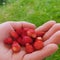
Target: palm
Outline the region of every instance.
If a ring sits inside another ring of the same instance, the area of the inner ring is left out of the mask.
[[[37,51],[30,54],[26,54],[25,50],[23,49],[19,53],[13,53],[12,50],[7,47],[7,46],[5,46],[3,40],[9,36],[9,33],[10,31],[15,30],[13,28],[18,28],[21,27],[22,24],[25,27],[35,28],[35,26],[33,24],[27,23],[26,22],[25,23],[23,22],[23,24],[22,23],[14,23],[12,22],[11,24],[10,23],[4,23],[0,25],[0,60],[42,60],[44,58],[50,55],[53,53],[53,51],[56,51],[57,50],[57,46],[55,44],[51,44],[46,46],[41,50],[40,51]],[[44,56],[44,54],[47,54]],[[49,51],[47,52],[47,51]],[[52,46],[52,47],[51,47]],[[48,49],[47,48],[48,48]],[[46,50],[47,49],[47,50]],[[51,52],[51,53],[50,53]],[[42,56],[43,56],[43,57]]]

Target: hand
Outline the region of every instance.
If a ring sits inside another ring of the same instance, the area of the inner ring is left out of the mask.
[[[46,46],[41,50],[34,52],[30,54],[26,54],[26,52],[25,52],[23,48],[19,53],[15,53],[13,54],[11,49],[9,49],[5,46],[3,42],[5,38],[7,38],[9,36],[9,32],[15,29],[16,28],[20,28],[21,26],[26,27],[32,28],[35,29],[35,25],[30,23],[24,22],[7,22],[0,24],[0,60],[41,60],[50,55],[54,53],[58,48],[58,46],[57,45],[53,43],[54,44],[47,44],[45,40],[44,45]],[[49,22],[49,25],[48,23],[44,24],[42,28],[37,28],[36,31],[38,34],[38,31],[46,29],[45,30],[45,31],[50,30],[48,29],[52,28],[52,26],[56,23],[54,22]],[[47,29],[43,28],[44,26],[48,28]],[[50,27],[47,27],[48,26]],[[44,36],[44,38],[45,38],[45,37]],[[49,39],[49,41],[50,41],[50,40]]]

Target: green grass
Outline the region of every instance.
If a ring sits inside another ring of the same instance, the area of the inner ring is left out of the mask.
[[[36,26],[39,26],[47,21],[51,20],[55,20],[56,22],[60,22],[60,0],[7,0],[6,4],[2,6],[0,6],[0,23],[7,21],[26,21],[36,24]],[[60,48],[58,51],[46,59],[47,60],[60,60]]]

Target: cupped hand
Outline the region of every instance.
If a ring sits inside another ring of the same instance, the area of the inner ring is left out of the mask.
[[[19,53],[13,53],[12,50],[7,48],[4,44],[4,39],[7,38],[9,36],[9,33],[10,31],[14,31],[14,29],[16,29],[16,28],[20,28],[21,26],[35,29],[37,27],[33,24],[32,23],[28,23],[28,22],[5,22],[5,23],[0,24],[0,60],[42,60],[55,52],[58,48],[57,44],[54,43],[58,43],[57,39],[59,39],[59,36],[60,36],[59,33],[60,33],[60,31],[56,32],[58,30],[58,27],[57,30],[55,29],[55,30],[53,29],[56,24],[56,22],[55,21],[50,21],[44,24],[45,24],[37,28],[36,31],[37,33],[39,33],[39,31],[45,31],[46,33],[43,38],[44,39],[44,48],[38,51],[35,51],[36,52],[30,53],[30,54],[26,54],[26,52],[24,51],[24,49],[21,50]],[[53,30],[51,31],[51,30]],[[49,34],[47,35],[47,34]],[[56,36],[58,36],[56,37]],[[58,24],[57,25],[58,25]],[[56,31],[55,31],[56,30]],[[53,31],[53,32],[52,31]],[[55,31],[55,32],[54,32]],[[50,33],[49,32],[50,32]],[[56,33],[55,32],[56,32]],[[50,35],[49,35],[50,34]],[[58,38],[57,38],[58,37]],[[53,43],[52,43],[53,42]]]

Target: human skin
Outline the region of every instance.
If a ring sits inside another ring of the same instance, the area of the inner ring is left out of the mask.
[[[54,21],[48,21],[48,22],[37,28],[36,27],[34,24],[26,22],[7,22],[0,24],[0,60],[42,60],[47,57],[51,55],[55,52],[56,52],[58,48],[57,44],[60,42],[59,40],[60,38],[59,39],[60,35],[59,33],[60,33],[59,29],[60,27],[59,28],[60,23],[59,25],[55,27],[55,31],[54,28],[54,26],[58,24]],[[36,33],[39,33],[39,31],[45,31],[46,32],[43,38],[44,42],[44,48],[42,49],[29,54],[26,54],[25,50],[24,52],[24,48],[22,48],[22,50],[18,53],[13,53],[11,49],[8,49],[8,47],[4,45],[4,39],[8,37],[9,35],[10,37],[9,33],[10,31],[14,31],[14,29],[19,28],[23,27],[21,26],[25,27],[35,29]],[[53,29],[53,33],[52,31]],[[48,33],[48,37],[47,35]],[[57,29],[57,27],[58,27],[58,28]]]

